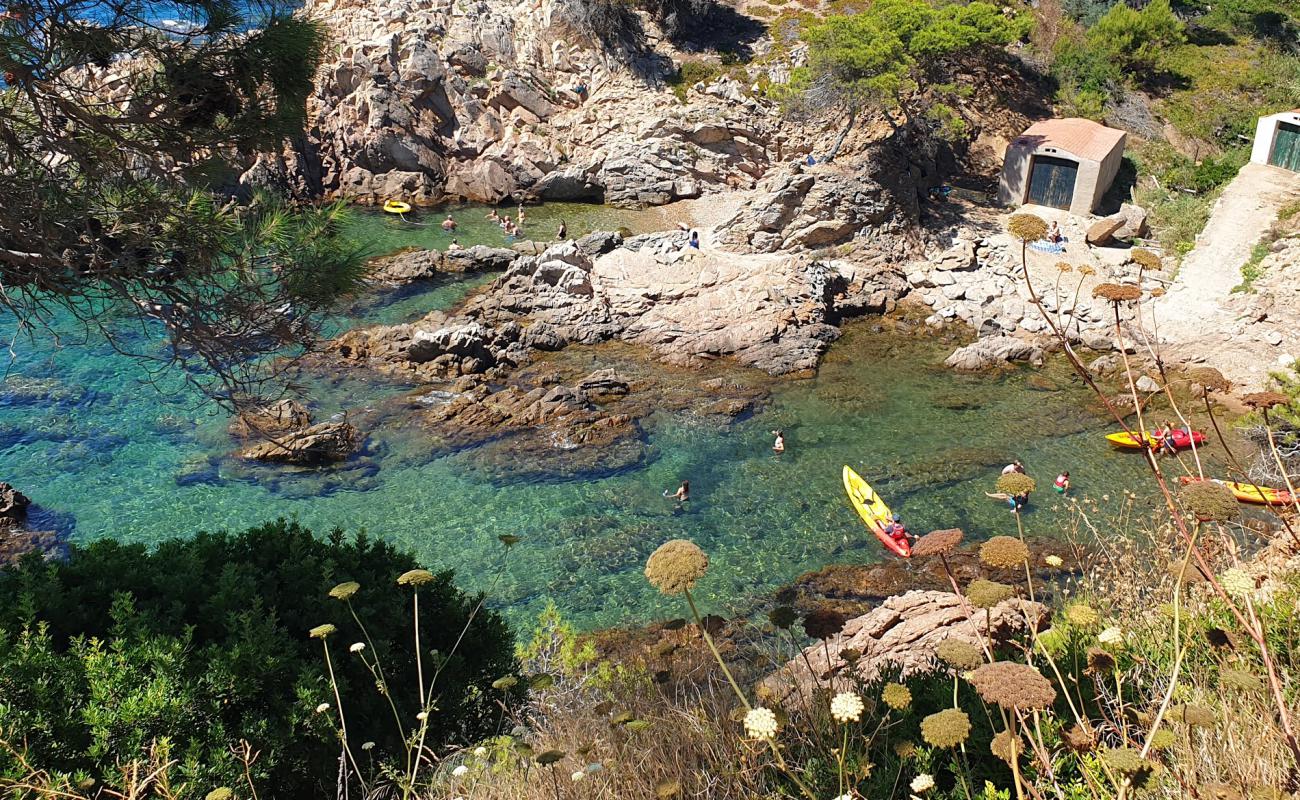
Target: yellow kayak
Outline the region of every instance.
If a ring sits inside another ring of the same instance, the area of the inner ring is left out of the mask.
[[[404,214],[411,212],[411,205],[408,203],[394,200],[390,200],[385,202],[383,209],[386,213],[395,214]]]
[[[1213,480],[1229,489],[1240,502],[1270,505],[1286,505],[1292,503],[1293,499],[1289,491],[1268,487],[1259,487],[1245,483],[1222,480]],[[1178,479],[1183,485],[1199,482],[1199,478],[1188,476],[1183,476]]]
[[[850,501],[854,508],[867,526],[888,549],[903,557],[910,557],[910,546],[905,542],[897,542],[884,531],[884,526],[892,520],[892,513],[890,509],[865,480],[846,464],[843,468],[843,482]]]

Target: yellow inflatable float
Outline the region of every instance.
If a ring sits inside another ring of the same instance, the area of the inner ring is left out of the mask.
[[[400,215],[410,212],[412,207],[409,203],[393,200],[387,200],[383,207],[383,211],[387,213]]]

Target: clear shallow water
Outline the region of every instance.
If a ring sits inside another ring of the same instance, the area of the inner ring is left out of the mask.
[[[342,467],[318,470],[288,470],[246,465],[225,457],[236,446],[225,432],[228,417],[207,407],[172,373],[146,386],[140,368],[97,342],[56,349],[47,340],[24,344],[0,395],[0,478],[16,484],[39,504],[36,525],[57,527],[77,542],[103,536],[146,543],[203,529],[240,528],[279,516],[295,517],[318,531],[363,529],[413,550],[430,565],[455,567],[470,586],[486,589],[521,624],[552,600],[584,627],[679,615],[678,603],[655,594],[640,575],[646,557],[661,541],[680,536],[697,540],[714,560],[699,592],[708,608],[724,610],[822,564],[877,561],[883,552],[846,503],[839,479],[842,463],[856,467],[918,532],[959,525],[975,539],[1015,530],[1005,506],[985,497],[1006,461],[1019,457],[1042,486],[1025,521],[1029,533],[1052,535],[1064,520],[1048,487],[1057,470],[1070,469],[1077,491],[1095,496],[1145,484],[1141,458],[1112,451],[1098,435],[1108,427],[1062,365],[997,374],[958,375],[940,366],[953,345],[860,321],[831,349],[816,379],[779,383],[761,411],[732,425],[665,410],[644,421],[641,457],[634,465],[596,479],[511,481],[481,468],[482,450],[432,457],[425,438],[410,418],[371,416],[381,403],[411,389],[377,378],[322,376],[309,387],[317,420],[347,411],[369,435],[364,451]],[[338,317],[341,325],[357,320],[393,322],[451,306],[488,277],[477,276],[361,298]],[[402,238],[382,217],[364,217],[356,228],[386,233],[388,250]],[[661,495],[683,478],[691,479],[694,498],[682,508]],[[524,536],[501,571],[501,532]],[[789,451],[774,458],[769,431],[785,429]],[[598,361],[600,351],[570,349],[559,358]],[[572,233],[586,226],[570,217]]]

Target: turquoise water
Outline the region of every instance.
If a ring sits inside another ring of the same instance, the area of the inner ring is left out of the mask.
[[[522,623],[552,600],[581,626],[607,625],[681,613],[675,602],[655,594],[640,577],[645,558],[662,540],[692,537],[714,560],[699,593],[709,609],[725,611],[806,571],[833,562],[872,562],[883,555],[843,498],[840,465],[853,464],[918,531],[958,525],[976,539],[1015,530],[1006,507],[985,497],[1006,461],[1019,457],[1043,487],[1025,521],[1030,533],[1053,535],[1065,520],[1048,488],[1057,471],[1069,468],[1078,491],[1094,496],[1145,483],[1141,458],[1110,450],[1098,434],[1109,427],[1062,365],[958,376],[940,365],[955,342],[935,341],[889,323],[865,321],[850,325],[814,379],[776,382],[736,368],[736,378],[775,388],[756,412],[730,425],[684,412],[660,410],[643,421],[633,457],[621,465],[578,475],[498,468],[504,456],[491,446],[452,453],[435,452],[406,409],[412,387],[373,377],[330,373],[310,380],[310,401],[317,420],[347,413],[369,437],[361,454],[337,468],[302,470],[250,466],[227,457],[236,445],[225,432],[228,417],[205,404],[175,375],[165,374],[149,386],[141,369],[96,341],[56,349],[48,339],[21,343],[0,396],[0,478],[16,484],[40,506],[33,521],[83,541],[102,536],[146,543],[203,529],[240,528],[279,516],[295,517],[315,529],[363,529],[411,549],[432,566],[456,568],[471,587],[487,589],[510,616]],[[410,320],[434,308],[449,308],[488,277],[476,276],[360,298],[339,314],[339,322]],[[627,348],[572,348],[556,357],[561,364],[585,368],[628,360]],[[568,216],[570,231],[620,221],[614,212],[553,209]],[[385,248],[402,245],[405,232],[379,217],[364,217],[355,229],[383,234]],[[627,368],[653,369],[684,386],[700,380],[700,374],[639,362]],[[661,495],[684,477],[692,480],[692,500],[681,507]],[[784,429],[789,450],[778,458],[771,453],[771,429]],[[501,533],[523,536],[501,569]]]

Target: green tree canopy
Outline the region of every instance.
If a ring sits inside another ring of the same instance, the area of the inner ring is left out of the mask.
[[[1154,0],[1138,12],[1122,2],[1116,4],[1089,29],[1086,35],[1088,47],[1122,69],[1154,68],[1161,52],[1182,42],[1184,26],[1171,9],[1169,0]]]
[[[405,751],[393,715],[399,714],[410,733],[420,708],[412,622],[412,586],[397,584],[397,577],[418,566],[411,556],[361,535],[348,539],[338,530],[322,541],[296,524],[281,521],[237,534],[206,534],[163,542],[154,550],[105,540],[73,549],[65,561],[30,560],[0,573],[0,577],[0,741],[25,748],[33,764],[58,774],[88,776],[112,785],[118,764],[146,757],[151,747],[163,747],[178,763],[171,780],[191,782],[186,796],[201,797],[216,786],[246,785],[231,747],[246,739],[259,754],[252,776],[265,797],[319,797],[333,794],[339,755],[335,712],[315,714],[317,703],[336,704],[323,661],[322,640],[308,637],[310,628],[331,623],[338,631],[323,643],[331,648],[352,744],[377,743],[365,756],[381,763],[402,761]],[[439,670],[426,745],[436,750],[448,744],[471,742],[497,731],[503,702],[514,702],[520,690],[492,687],[493,681],[516,672],[512,635],[501,618],[455,587],[451,573],[442,571],[418,586],[425,683]],[[375,677],[348,645],[368,641],[364,656],[380,660],[394,706],[377,690]],[[331,588],[347,580],[360,584],[349,603],[367,629],[361,632],[346,603],[329,596]],[[9,751],[0,746],[0,785],[23,772]]]
[[[961,68],[963,59],[980,49],[1004,46],[1017,36],[1017,26],[994,5],[980,1],[936,7],[923,0],[875,0],[865,11],[856,14],[831,16],[806,27],[805,38],[809,45],[809,65],[794,76],[796,85],[823,98],[829,97],[852,108],[871,107],[902,110],[910,117],[923,108],[922,92],[947,82]]]
[[[255,358],[314,340],[318,312],[360,280],[360,252],[342,240],[336,207],[294,214],[265,199],[253,207],[236,203],[213,187],[232,186],[236,168],[302,130],[306,103],[327,40],[322,25],[275,2],[248,6],[217,0],[14,0],[0,16],[0,172],[5,178],[0,201],[0,302],[33,334],[70,315],[133,354],[174,362],[193,362],[218,379],[204,388],[232,400],[255,391],[272,360]],[[144,329],[167,337],[171,349],[132,346],[144,320]],[[157,18],[178,16],[182,24],[160,25]]]

